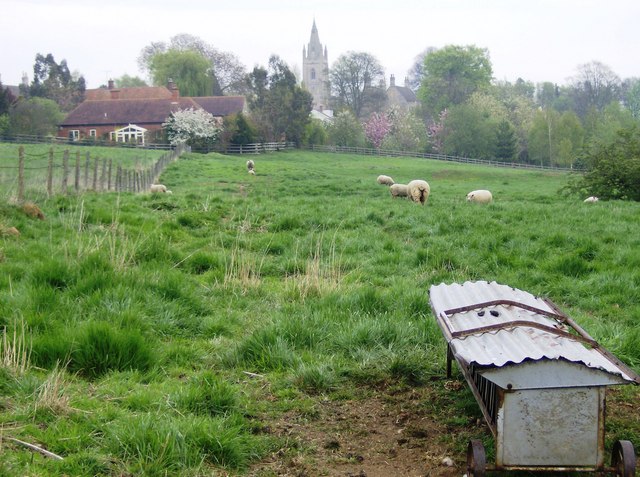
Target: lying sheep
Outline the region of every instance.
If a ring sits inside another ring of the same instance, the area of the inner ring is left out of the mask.
[[[167,190],[166,186],[162,184],[152,184],[150,187],[150,192],[153,193],[171,193],[171,192]]]
[[[474,190],[476,191],[469,192],[466,197],[467,202],[471,202],[484,204],[491,203],[493,199],[491,191],[485,190]]]
[[[394,184],[394,180],[390,177],[385,175],[379,175],[377,179],[377,182],[382,185],[386,185],[390,186]]]
[[[423,205],[427,202],[430,192],[430,186],[426,181],[422,180],[411,180],[407,185],[407,192],[408,198],[414,202],[419,203]]]
[[[254,175],[255,175],[255,171],[253,169],[249,169],[248,172],[249,174]]]
[[[255,166],[254,161],[252,160],[248,160],[246,163],[247,170],[250,172],[254,170]]]
[[[591,196],[587,198],[582,202],[587,203],[594,203],[599,201],[599,198],[595,196]]]
[[[408,195],[408,186],[404,184],[399,184],[395,183],[397,184],[392,184],[389,188],[392,197],[407,197]]]

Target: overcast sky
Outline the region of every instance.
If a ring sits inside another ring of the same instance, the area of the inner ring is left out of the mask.
[[[565,85],[579,65],[595,61],[605,64],[622,78],[640,77],[640,0],[398,0],[81,0],[0,0],[0,78],[5,85],[19,83],[24,71],[32,81],[36,53],[52,53],[57,63],[65,58],[70,69],[84,75],[88,88],[94,88],[124,74],[144,77],[136,62],[141,49],[152,42],[165,41],[180,33],[193,34],[219,50],[234,53],[249,71],[256,64],[266,66],[271,54],[277,54],[297,72],[301,72],[303,47],[309,43],[312,22],[316,21],[321,43],[327,47],[330,67],[340,55],[350,51],[373,53],[385,69],[387,80],[392,73],[400,84],[418,55],[428,47],[441,47],[449,44],[478,46],[489,50],[495,79],[513,81],[519,77],[534,82],[550,81]]]

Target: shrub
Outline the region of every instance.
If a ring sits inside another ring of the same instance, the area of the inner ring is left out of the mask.
[[[588,150],[585,160],[587,171],[581,176],[574,178],[566,188],[566,192],[580,194],[584,196],[596,196],[602,199],[618,199],[640,201],[640,129],[637,125],[632,127],[620,129],[616,137],[609,142],[601,141],[594,142]]]

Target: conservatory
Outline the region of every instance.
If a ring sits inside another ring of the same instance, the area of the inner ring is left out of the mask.
[[[129,125],[120,129],[110,132],[110,140],[118,142],[132,143],[145,145],[145,134],[147,131],[147,129],[140,127],[136,125],[129,124]]]

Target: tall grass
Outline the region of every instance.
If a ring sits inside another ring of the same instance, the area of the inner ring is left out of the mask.
[[[309,296],[319,296],[334,291],[340,287],[342,280],[343,271],[341,269],[341,256],[336,250],[336,236],[339,231],[336,230],[329,244],[328,250],[324,252],[324,233],[320,233],[319,237],[311,240],[311,248],[306,259],[304,270],[287,277],[287,285],[293,295],[303,301]],[[297,258],[297,247],[294,256],[295,261]]]
[[[0,351],[0,362],[2,366],[17,375],[22,375],[30,368],[31,342],[27,334],[27,328],[23,318],[19,322],[14,319],[13,332],[7,332],[7,326],[3,327],[2,334],[2,348]]]

